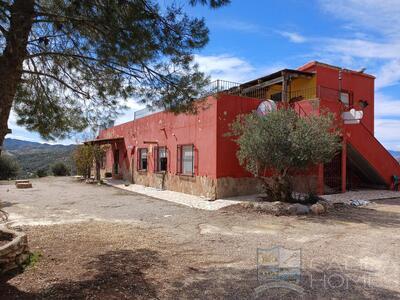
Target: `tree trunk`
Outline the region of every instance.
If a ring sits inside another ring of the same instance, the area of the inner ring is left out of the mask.
[[[5,37],[6,39],[6,45],[2,55],[0,57],[0,155],[1,153],[1,147],[8,132],[8,120],[18,85],[21,82],[23,62],[27,55],[27,43],[32,26],[34,17],[34,0],[15,0],[11,6],[10,15],[10,24],[8,32]]]
[[[96,181],[99,182],[100,182],[101,177],[100,174],[100,162],[97,158],[96,160],[96,164],[95,162],[96,170],[96,175],[95,173],[96,178]]]

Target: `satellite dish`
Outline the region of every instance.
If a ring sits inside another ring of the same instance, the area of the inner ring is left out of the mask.
[[[344,121],[345,124],[359,124],[361,119],[363,118],[363,111],[358,111],[353,108],[350,111],[342,113],[342,117]]]
[[[276,103],[272,100],[266,100],[262,102],[261,102],[257,108],[257,110],[256,111],[259,116],[265,116],[272,112],[277,110],[277,108]]]

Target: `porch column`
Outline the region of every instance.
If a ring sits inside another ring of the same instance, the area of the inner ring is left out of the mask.
[[[288,94],[289,78],[288,74],[285,72],[283,72],[282,91],[282,101],[286,106],[286,104],[288,101]]]

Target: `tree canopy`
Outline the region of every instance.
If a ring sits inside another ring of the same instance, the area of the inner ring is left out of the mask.
[[[193,109],[192,103],[209,79],[193,64],[193,53],[206,45],[208,41],[208,30],[203,19],[191,17],[185,12],[184,6],[146,0],[0,0],[0,146],[7,131],[7,122],[12,105],[17,115],[17,123],[31,130],[39,132],[41,136],[47,139],[64,138],[70,131],[80,131],[92,124],[114,118],[125,106],[124,100],[130,98],[175,112],[189,111]],[[188,0],[189,5],[206,5],[213,9],[228,4],[230,0]]]
[[[231,133],[239,147],[237,153],[240,164],[257,177],[263,177],[266,171],[273,172],[272,181],[265,177],[265,185],[267,193],[275,200],[290,200],[292,193],[289,176],[295,172],[301,171],[321,163],[326,163],[330,161],[341,147],[339,131],[335,125],[335,120],[333,114],[325,114],[317,116],[313,115],[301,117],[292,109],[284,108],[270,113],[266,116],[260,116],[255,113],[239,116],[231,126]]]

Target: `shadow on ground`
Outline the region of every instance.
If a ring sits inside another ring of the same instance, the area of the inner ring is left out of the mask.
[[[151,282],[151,280],[145,277],[144,272],[151,267],[157,267],[161,268],[165,265],[161,260],[157,252],[146,249],[133,250],[111,251],[97,257],[92,261],[86,265],[87,273],[82,281],[69,281],[54,284],[47,288],[36,293],[25,292],[20,290],[6,282],[0,282],[0,298],[3,299],[128,299],[132,298],[139,299],[153,299],[157,298],[157,293],[156,288]]]
[[[282,286],[261,286],[265,281],[257,281],[257,269],[245,269],[226,267],[215,267],[207,268],[188,266],[184,272],[173,273],[163,278],[153,277],[158,271],[172,270],[174,266],[169,266],[159,253],[148,249],[133,250],[112,251],[99,256],[86,265],[88,275],[81,281],[68,281],[54,284],[43,290],[33,293],[25,292],[20,290],[8,283],[0,283],[0,291],[1,299],[283,299],[309,299],[320,298],[363,299],[368,298],[379,299],[388,298],[392,299],[400,297],[399,293],[372,285],[370,279],[373,274],[365,270],[355,269],[340,265],[318,266],[311,269],[303,269],[299,286],[305,291],[301,292]]]
[[[342,222],[355,223],[360,223],[368,225],[374,227],[386,227],[393,228],[400,227],[400,213],[395,211],[380,210],[376,208],[372,207],[349,207],[345,207],[339,208],[333,210],[326,214],[319,216],[312,216],[312,215],[305,217],[306,220],[319,223],[333,223],[338,221]],[[399,199],[397,205],[394,201],[390,204],[391,206],[398,205],[400,210],[400,203]],[[376,202],[380,204],[383,202]]]

